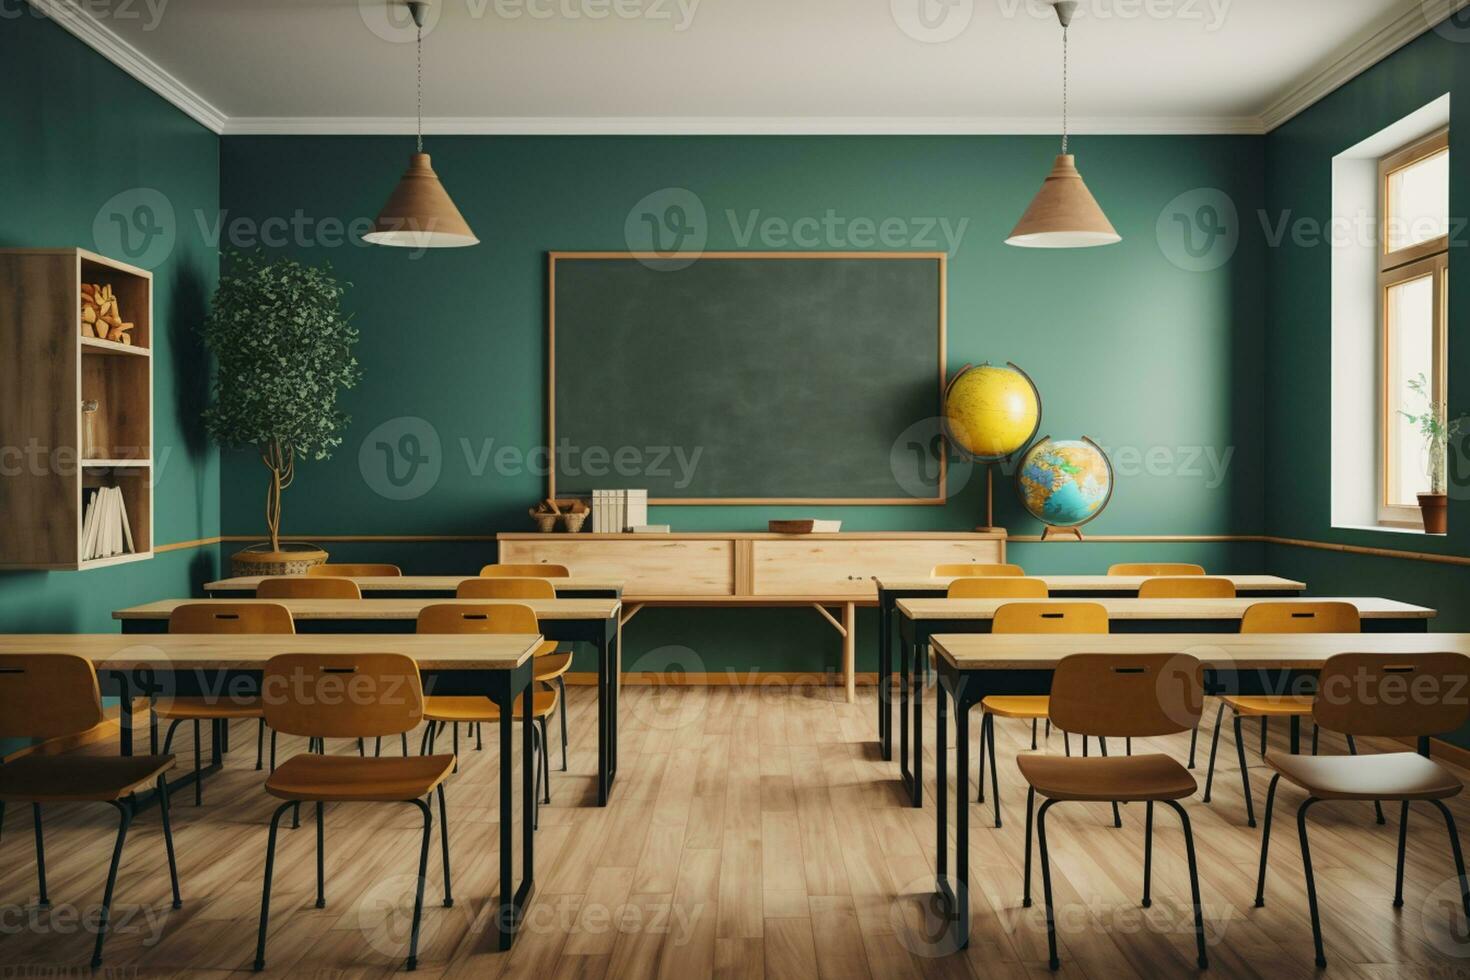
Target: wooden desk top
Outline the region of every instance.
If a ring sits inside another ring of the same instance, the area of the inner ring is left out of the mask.
[[[258,669],[273,656],[282,653],[360,653],[366,651],[402,653],[414,659],[422,670],[509,670],[525,662],[543,641],[541,636],[514,634],[441,635],[315,634],[293,635],[271,634],[231,635],[180,634],[138,635],[113,634],[0,634],[0,653],[71,653],[85,657],[97,665],[120,669],[151,667],[158,669]]]
[[[1338,653],[1361,652],[1412,654],[1449,651],[1470,654],[1470,633],[1355,633],[1351,634],[1128,634],[1088,635],[947,634],[935,636],[931,642],[938,656],[962,670],[1052,669],[1062,657],[1080,653],[1189,653],[1210,667],[1264,669],[1319,669],[1328,658]]]
[[[453,593],[462,581],[478,578],[473,575],[425,575],[421,576],[386,576],[350,577],[363,592],[383,591],[406,592],[444,592]],[[597,577],[575,577],[547,579],[557,590],[614,590],[622,588],[623,583],[620,579]],[[213,581],[204,585],[205,591],[255,591],[264,576],[244,576]]]
[[[1100,598],[1075,601],[1097,603],[1106,608],[1110,619],[1165,620],[1240,619],[1247,608],[1261,600],[1246,598],[1224,599],[1168,599]],[[984,620],[993,618],[995,610],[1002,605],[1014,603],[1067,601],[1032,599],[944,599],[911,598],[899,600],[896,605],[901,615],[914,619]],[[1325,601],[1347,602],[1356,606],[1363,619],[1427,619],[1436,616],[1436,610],[1393,600],[1370,597],[1341,597],[1305,599],[1296,597],[1268,600],[1287,603]]]
[[[1042,579],[1051,591],[1072,591],[1136,593],[1141,585],[1149,577],[1139,576],[1078,575],[1038,575],[1029,577]],[[1306,583],[1270,575],[1220,575],[1209,577],[1230,579],[1238,592],[1269,591],[1274,592],[1305,591]],[[879,587],[891,590],[946,592],[950,583],[956,579],[949,577],[880,577],[876,578]]]
[[[613,599],[499,600],[463,600],[448,598],[388,598],[384,599],[281,599],[271,600],[249,599],[216,600],[168,599],[114,611],[113,618],[120,620],[167,619],[174,608],[187,603],[222,601],[249,603],[268,602],[285,605],[296,619],[330,620],[414,620],[425,606],[439,604],[515,604],[531,606],[539,619],[556,620],[610,619],[618,613],[622,603]]]
[[[1007,540],[1006,530],[991,531],[846,531],[804,534],[785,534],[766,531],[704,531],[657,533],[614,532],[610,533],[564,532],[541,533],[537,532],[498,532],[497,541],[554,541],[559,543],[581,541],[634,541],[652,544],[672,540],[700,540],[827,541],[850,540],[892,541],[897,540]]]

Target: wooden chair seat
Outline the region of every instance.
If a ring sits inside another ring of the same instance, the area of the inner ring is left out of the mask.
[[[533,665],[534,673],[534,679],[539,682],[549,682],[567,673],[571,665],[573,657],[572,653],[553,653],[545,655],[538,655]]]
[[[191,698],[175,698],[157,702],[152,710],[160,720],[191,719],[211,720],[254,719],[264,718],[264,707],[259,698],[239,699],[211,699]]]
[[[311,801],[395,802],[425,797],[436,789],[453,771],[456,759],[454,755],[425,755],[401,757],[364,758],[353,756],[334,756],[308,753],[292,757],[272,772],[265,784],[266,792],[281,799]]]
[[[1221,701],[1240,715],[1255,717],[1310,717],[1313,709],[1313,698],[1309,696],[1253,696],[1221,695]]]
[[[1003,718],[1018,719],[1048,719],[1049,696],[1010,696],[992,695],[982,699],[981,706],[983,711]]]
[[[473,696],[430,696],[425,699],[424,717],[426,721],[448,723],[487,723],[500,721],[499,707],[488,698]],[[542,690],[533,692],[533,704],[532,717],[538,719],[549,716],[556,708],[559,694],[554,690]],[[516,697],[512,718],[523,721],[522,698]]]
[[[58,756],[28,756],[0,767],[0,801],[41,803],[56,802],[110,802],[124,799],[134,792],[154,784],[160,775],[174,767],[175,761],[172,755],[117,756],[113,755],[62,755]]]
[[[1162,754],[1110,757],[1071,757],[1021,753],[1016,760],[1025,780],[1042,796],[1055,800],[1106,802],[1117,801],[1179,800],[1194,795],[1198,784],[1185,767],[1170,757]]]
[[[1432,760],[1411,752],[1358,756],[1312,756],[1267,754],[1266,763],[1287,779],[1317,799],[1344,800],[1442,800],[1459,794],[1464,786],[1451,771]]]
[[[538,646],[533,655],[537,658],[547,657],[556,653],[558,645],[556,641],[547,640]]]

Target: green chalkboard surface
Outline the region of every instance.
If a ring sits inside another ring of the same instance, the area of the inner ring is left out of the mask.
[[[944,255],[931,253],[714,253],[670,262],[626,253],[562,253],[550,255],[551,430],[555,456],[551,487],[553,495],[584,494],[595,488],[645,488],[656,503],[943,503],[942,463],[930,454],[944,382]]]

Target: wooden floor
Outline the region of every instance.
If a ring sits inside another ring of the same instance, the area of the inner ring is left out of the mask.
[[[571,774],[556,772],[536,843],[538,890],[527,928],[510,953],[496,953],[488,918],[496,871],[496,753],[464,744],[463,767],[449,787],[456,905],[443,908],[436,846],[431,860],[419,974],[450,977],[1039,977],[1048,975],[1041,904],[1020,908],[1024,795],[1012,757],[1030,740],[1025,723],[998,723],[1005,829],[990,827],[990,809],[973,808],[974,939],[968,951],[947,954],[930,939],[925,912],[932,887],[934,808],[902,807],[893,764],[877,759],[872,688],[848,706],[833,688],[774,685],[742,688],[625,688],[620,775],[610,807],[593,807],[594,691],[572,688]],[[248,974],[255,938],[269,802],[254,766],[254,728],[240,725],[224,772],[207,781],[202,809],[185,790],[173,809],[185,907],[170,911],[158,811],[143,811],[128,838],[106,967],[135,977]],[[1313,849],[1333,976],[1376,978],[1470,975],[1470,938],[1456,906],[1453,872],[1442,822],[1428,807],[1413,811],[1404,908],[1391,908],[1398,808],[1378,827],[1368,805],[1316,808]],[[388,976],[401,969],[419,837],[417,811],[397,805],[358,805],[327,810],[327,909],[314,909],[314,837],[310,822],[281,836],[267,974],[282,976]],[[1195,972],[1182,837],[1170,813],[1160,812],[1156,829],[1153,909],[1141,910],[1142,807],[1125,807],[1123,829],[1112,829],[1107,806],[1066,805],[1055,810],[1051,837],[1064,977],[1177,976]],[[1192,800],[1214,976],[1308,976],[1315,972],[1294,816],[1297,793],[1282,793],[1265,909],[1252,908],[1259,837],[1245,826],[1238,770],[1227,731],[1212,806]],[[35,909],[34,851],[28,811],[12,805],[0,841],[0,972],[86,970],[92,935],[75,921],[98,903],[115,824],[109,808],[64,806],[48,810],[46,839],[52,912]],[[1257,805],[1264,804],[1265,771],[1251,751]],[[1188,751],[1183,737],[1134,750]],[[1470,806],[1456,800],[1456,817],[1470,827]],[[1336,737],[1324,737],[1323,752],[1342,752]]]

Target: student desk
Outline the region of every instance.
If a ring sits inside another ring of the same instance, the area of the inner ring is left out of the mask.
[[[273,656],[283,653],[344,653],[368,650],[399,652],[415,660],[424,676],[425,688],[433,693],[486,696],[500,707],[499,849],[500,857],[499,905],[494,920],[500,950],[510,949],[534,893],[533,830],[535,802],[532,723],[532,656],[543,637],[534,635],[227,635],[169,634],[146,637],[111,634],[0,634],[0,653],[74,653],[94,663],[103,693],[120,697],[120,753],[133,754],[133,696],[148,694],[231,697],[260,695],[262,666]],[[514,885],[512,706],[516,697],[523,697],[521,817],[522,829],[521,886]],[[169,785],[187,785],[195,777],[190,773]],[[204,773],[217,770],[218,757]]]
[[[618,636],[620,601],[615,599],[461,600],[442,598],[399,598],[395,599],[331,599],[231,600],[239,602],[274,601],[289,608],[300,633],[413,633],[420,610],[427,605],[442,603],[491,604],[511,603],[530,606],[536,613],[545,638],[561,642],[586,642],[596,646],[598,653],[598,804],[605,807],[617,771],[619,659]],[[167,633],[169,615],[176,606],[200,600],[170,599],[114,611],[124,633]]]
[[[1046,694],[1050,689],[1051,673],[1061,659],[1074,653],[1180,653],[1195,656],[1210,671],[1249,688],[1252,672],[1320,670],[1326,660],[1337,653],[1366,652],[1405,654],[1449,651],[1470,654],[1470,634],[1161,634],[1146,635],[938,635],[930,639],[937,657],[939,680],[935,728],[936,780],[936,883],[949,934],[959,949],[968,945],[970,924],[969,851],[969,711],[991,694]],[[948,870],[947,701],[953,697],[956,749],[955,818],[955,860],[953,880]],[[1292,752],[1297,751],[1298,727],[1293,726]]]
[[[954,577],[908,577],[876,576],[879,614],[878,727],[883,760],[892,760],[892,714],[893,633],[897,601],[906,598],[943,598]],[[1045,581],[1052,598],[1136,597],[1145,576],[1072,575],[1031,576]],[[1267,575],[1221,575],[1234,583],[1237,592],[1257,598],[1297,595],[1307,588],[1303,582]]]
[[[988,633],[995,610],[1008,603],[1043,602],[1055,600],[997,599],[936,599],[917,598],[897,600],[902,658],[900,665],[900,775],[914,807],[922,806],[922,732],[920,728],[922,687],[914,681],[932,636],[943,633]],[[1240,621],[1248,608],[1260,600],[1253,598],[1213,599],[1143,599],[1135,598],[1089,598],[1107,609],[1112,634],[1167,633],[1238,633]],[[1288,597],[1275,602],[1336,601],[1352,602],[1359,610],[1364,633],[1425,632],[1435,610],[1387,599],[1372,598],[1304,599]],[[911,726],[913,733],[913,754],[909,750]],[[908,714],[912,699],[912,724]]]
[[[460,582],[479,578],[472,575],[418,575],[414,576],[354,576],[349,578],[357,584],[366,597],[379,598],[399,597],[404,598],[455,597]],[[559,598],[621,598],[622,582],[613,578],[575,576],[549,579]],[[264,576],[245,576],[222,579],[204,584],[204,592],[211,597],[237,598],[254,594]]]

